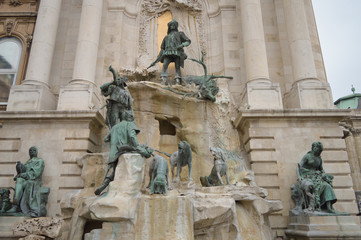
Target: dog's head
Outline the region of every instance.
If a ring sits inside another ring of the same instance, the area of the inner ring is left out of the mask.
[[[153,186],[153,193],[160,194],[165,194],[167,193],[166,180],[165,176],[161,175],[159,175],[154,179]]]

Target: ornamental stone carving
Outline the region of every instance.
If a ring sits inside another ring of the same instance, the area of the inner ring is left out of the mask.
[[[6,24],[6,33],[9,38],[12,34],[13,28],[14,26],[14,22],[12,21],[8,21]]]
[[[164,0],[144,0],[142,6],[143,10],[150,14],[161,13],[167,10],[171,5],[176,5],[174,6],[178,7],[188,8],[195,11],[201,11],[202,9],[202,5],[200,1],[198,0],[168,0],[170,1]]]
[[[9,5],[15,7],[19,6],[23,4],[20,0],[10,0]]]

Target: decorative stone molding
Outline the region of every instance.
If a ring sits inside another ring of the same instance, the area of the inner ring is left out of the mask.
[[[15,7],[19,6],[23,4],[20,0],[10,0],[10,2],[8,4],[11,6]]]
[[[32,12],[32,13],[36,12],[40,2],[39,0],[0,0],[0,4],[1,12],[2,14],[6,13],[11,14],[18,14],[19,12],[23,13],[27,13]],[[16,9],[16,11],[13,10]]]
[[[13,29],[14,25],[14,22],[12,20],[8,20],[10,21],[7,21],[6,26],[6,33],[9,38],[12,34]]]
[[[27,48],[30,48],[31,44],[33,38],[31,34],[28,34],[26,37],[26,44]]]
[[[166,11],[170,5],[170,4],[168,1],[164,0],[145,0],[142,5],[143,11],[144,11],[150,14],[157,14]]]
[[[171,5],[175,5],[176,7],[187,8],[188,8],[194,11],[201,11],[202,9],[202,4],[200,0],[169,0],[171,1],[163,0],[144,0],[142,6],[142,7],[146,12],[151,13],[158,13],[163,12],[168,9]]]
[[[357,128],[355,128],[351,125],[345,122],[341,122],[338,124],[342,127],[343,127],[345,137],[350,136],[351,133],[352,135],[353,136],[360,136],[361,134],[361,129]]]

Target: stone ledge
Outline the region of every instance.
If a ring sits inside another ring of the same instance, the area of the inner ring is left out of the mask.
[[[94,118],[100,124],[105,124],[105,119],[99,111],[95,110],[68,110],[62,111],[51,110],[47,111],[10,111],[0,112],[0,120],[30,120],[41,119],[72,120],[79,119]]]
[[[318,118],[316,119],[323,118],[338,118],[341,120],[344,118],[352,115],[352,110],[348,109],[289,109],[284,110],[264,109],[256,109],[254,110],[240,109],[236,117],[233,121],[233,126],[238,127],[243,124],[246,119],[257,118]]]

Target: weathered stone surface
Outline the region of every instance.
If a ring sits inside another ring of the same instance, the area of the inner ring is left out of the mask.
[[[32,235],[29,235],[23,238],[18,239],[20,240],[44,240],[48,239],[44,236],[36,235],[30,234]]]
[[[117,221],[133,219],[135,218],[137,203],[137,198],[140,194],[141,188],[144,182],[144,173],[145,159],[139,154],[127,153],[129,154],[124,154],[119,157],[118,163],[115,174],[114,180],[110,183],[108,192],[99,198],[96,198],[94,202],[90,204],[89,209],[92,218],[105,221]]]
[[[23,236],[32,235],[39,235],[46,236],[50,238],[54,238],[59,237],[62,235],[62,225],[63,221],[61,218],[49,217],[43,217],[39,218],[35,218],[26,220],[16,225],[13,229],[15,235]]]
[[[106,162],[108,158],[109,153],[101,153],[97,154],[86,154],[77,159],[78,166],[79,165],[82,169],[81,175],[84,182],[84,188],[90,187],[94,187],[98,186],[102,183],[104,174],[105,174],[105,170],[103,166]]]
[[[159,195],[155,196],[143,195],[140,197],[137,211],[137,219],[135,227],[135,240],[141,240],[176,239],[189,240],[194,240],[194,223],[193,200],[191,196],[180,196],[174,191],[169,191],[167,196],[161,196]]]
[[[195,239],[240,239],[240,233],[238,229],[238,224],[236,216],[235,207],[235,201],[230,197],[224,197],[217,195],[205,195],[199,194],[199,196],[194,199],[194,219]]]
[[[129,221],[121,221],[119,222],[104,222],[102,225],[102,229],[95,229],[93,230],[89,233],[85,234],[84,239],[85,240],[126,240],[135,239],[134,232],[134,224]]]
[[[17,234],[16,236],[13,230],[13,227],[23,222],[28,219],[30,219],[30,217],[22,217],[24,216],[18,217],[7,217],[4,216],[0,217],[0,239],[10,239],[14,237],[17,237],[24,236],[23,233],[15,233]]]
[[[196,186],[194,182],[182,181],[174,186],[173,190],[169,191],[167,196],[149,195],[148,191],[144,189],[147,181],[144,177],[144,163],[139,154],[124,154],[119,160],[115,180],[109,185],[109,191],[102,196],[96,197],[91,193],[92,187],[88,187],[64,199],[62,203],[63,210],[74,209],[69,227],[70,231],[67,239],[78,240],[82,238],[87,221],[102,221],[102,228],[94,229],[85,235],[85,239],[89,240],[112,239],[133,239],[142,240],[171,239],[203,240],[222,239],[258,239],[254,236],[259,236],[267,238],[271,236],[268,215],[272,212],[282,209],[281,201],[274,201],[266,200],[267,190],[254,186],[234,186],[234,185],[204,188]],[[129,184],[124,187],[124,182]],[[246,214],[246,219],[241,215]],[[245,228],[248,232],[244,233]]]

